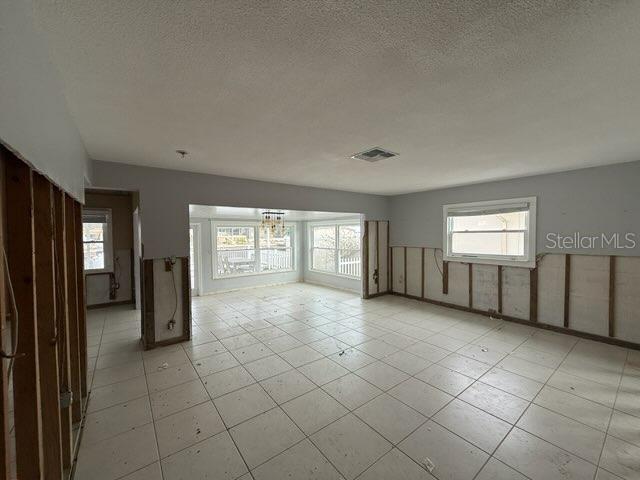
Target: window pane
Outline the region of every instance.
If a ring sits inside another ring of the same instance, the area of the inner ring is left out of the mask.
[[[335,226],[314,226],[312,230],[313,234],[313,247],[326,248],[336,248]]]
[[[103,243],[84,243],[84,270],[105,269],[104,245]]]
[[[453,233],[452,238],[451,253],[458,254],[493,255],[524,256],[524,248],[525,236],[524,232],[491,232],[485,233],[473,232],[467,233]]]
[[[255,249],[255,228],[252,226],[235,226],[233,227],[217,227],[217,250],[236,249]]]
[[[352,250],[350,251],[360,250],[360,224],[354,225],[343,225],[339,226],[339,249],[344,250]]]
[[[83,241],[91,241],[104,242],[104,234],[107,224],[105,223],[83,223]]]
[[[221,276],[243,274],[256,272],[256,254],[255,249],[240,248],[234,249],[227,248],[222,250],[217,250],[217,274]]]
[[[290,226],[286,226],[283,234],[279,236],[274,234],[270,229],[260,229],[259,234],[259,244],[260,248],[288,248],[292,246],[292,232],[293,228]]]
[[[458,231],[501,230],[519,230],[526,229],[526,223],[528,212],[523,211],[521,212],[515,212],[501,213],[482,215],[451,217],[452,221],[452,231]]]
[[[330,249],[314,248],[312,252],[312,268],[317,270],[329,272],[335,272],[335,258],[336,252],[334,249]]]

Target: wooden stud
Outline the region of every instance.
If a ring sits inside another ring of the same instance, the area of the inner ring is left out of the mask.
[[[66,248],[67,270],[67,296],[69,331],[69,341],[71,376],[71,389],[73,396],[73,400],[71,405],[72,417],[73,424],[81,422],[82,410],[81,381],[80,350],[78,312],[78,287],[76,260],[77,252],[76,248],[75,217],[75,201],[69,196],[65,194],[65,232]]]
[[[393,248],[392,246],[388,246],[388,289],[391,293],[392,292],[394,291],[393,278]]]
[[[537,267],[530,270],[530,311],[529,320],[533,322],[538,322],[538,271]]]
[[[404,294],[407,294],[407,283],[408,285],[407,276],[407,247],[404,247],[403,252],[404,256],[403,260],[404,266],[403,265],[404,271],[403,277],[404,285]]]
[[[57,324],[59,339],[59,358],[61,391],[68,391],[70,387],[71,370],[69,336],[69,329],[67,295],[67,269],[65,223],[65,193],[61,190],[54,188],[55,249],[56,256],[57,278],[59,300],[56,304],[57,310]],[[62,456],[64,469],[70,469],[72,465],[73,447],[72,449],[73,437],[71,407],[61,408],[61,422]]]
[[[425,247],[421,248],[421,297],[424,298],[425,296],[425,283],[426,279],[425,266]]]
[[[469,308],[473,308],[473,272],[472,265],[470,262],[468,265],[468,275],[469,297]]]
[[[442,277],[442,288],[443,294],[447,295],[448,293],[449,279],[449,265],[447,261],[443,261],[442,268],[443,266]],[[437,259],[436,257],[436,261],[437,263]]]
[[[8,260],[11,279],[19,317],[19,324],[17,330],[19,350],[13,364],[14,410],[17,477],[21,479],[39,479],[43,474],[43,460],[42,427],[38,362],[38,352],[35,283],[33,206],[32,173],[27,165],[14,157],[10,157],[6,163],[6,196],[11,205],[7,210],[7,229],[11,234],[8,239]],[[12,328],[16,328],[15,322]]]
[[[616,256],[609,256],[609,299],[608,297],[609,304],[608,333],[609,337],[615,337],[615,292],[616,270]]]
[[[389,259],[387,259],[387,288],[386,292],[388,292],[392,291],[392,285],[390,282],[392,278],[392,272],[390,268],[389,267]],[[388,247],[390,244],[390,222],[386,220],[387,228],[387,232],[386,241]],[[378,268],[380,268],[379,263],[378,264]]]
[[[364,231],[362,239],[362,267],[363,289],[363,298],[369,298],[369,227],[369,221],[365,220],[364,223]]]
[[[88,393],[87,380],[87,369],[88,365],[87,350],[86,304],[85,291],[84,262],[83,230],[82,219],[82,206],[79,202],[75,202],[74,207],[74,212],[76,243],[76,271],[77,293],[77,307],[78,321],[79,343],[80,375],[80,385],[82,398],[86,398]]]
[[[376,293],[380,293],[380,253],[379,230],[379,221],[375,220],[375,232],[376,230],[375,236],[376,242],[375,240],[376,248],[376,259],[375,263],[376,267]]]
[[[52,185],[43,175],[33,173],[33,193],[35,240],[36,300],[39,380],[40,380],[42,423],[43,452],[43,464],[47,479],[61,479],[63,474],[60,417],[60,394],[57,344],[59,337],[56,327],[56,293],[53,233]]]
[[[503,280],[502,276],[503,272],[503,266],[499,265],[497,267],[498,295],[497,293],[498,299],[498,313],[502,313],[503,305]]]
[[[154,286],[153,263],[153,259],[144,259],[142,262],[142,279],[143,287],[142,296],[144,331],[143,340],[144,348],[147,349],[154,348],[155,344],[154,301]]]
[[[8,386],[8,370],[9,360],[2,358],[0,366],[0,426],[1,430],[0,435],[0,480],[8,480],[10,476],[10,435],[9,408],[10,402]],[[5,349],[9,348],[11,331],[8,327],[8,320],[12,314],[6,294],[7,290],[5,283],[7,274],[3,255],[0,255],[0,344]],[[0,248],[6,248],[5,227],[5,215],[6,210],[5,193],[5,159],[10,154],[0,145]]]
[[[182,302],[183,312],[183,337],[182,341],[186,341],[190,340],[191,334],[191,299],[190,278],[189,257],[182,257],[182,290],[183,298]]]
[[[569,328],[569,321],[570,291],[571,259],[570,254],[565,254],[565,273],[564,296],[564,317],[563,324],[565,328]]]

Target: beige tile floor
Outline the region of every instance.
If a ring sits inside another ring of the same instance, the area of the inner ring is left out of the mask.
[[[92,386],[88,413],[76,470],[76,480],[323,479],[494,479],[640,479],[640,353],[621,348],[391,296],[364,301],[352,294],[300,283],[195,298],[193,304],[193,340],[184,344],[143,352],[139,345],[139,312],[117,308],[90,311],[88,328]]]

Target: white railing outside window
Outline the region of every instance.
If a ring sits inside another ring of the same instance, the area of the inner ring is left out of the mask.
[[[213,269],[215,278],[290,271],[294,270],[294,240],[295,230],[293,225],[286,225],[284,236],[275,236],[260,229],[258,224],[237,224],[215,223],[212,225],[213,249],[215,253],[213,257]]]

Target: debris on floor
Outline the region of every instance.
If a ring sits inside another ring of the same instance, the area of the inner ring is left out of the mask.
[[[163,370],[168,368],[169,366],[167,362],[165,362],[157,368],[159,369],[157,370]]]
[[[435,468],[435,465],[428,457],[423,460],[422,465],[429,473],[432,473]]]

